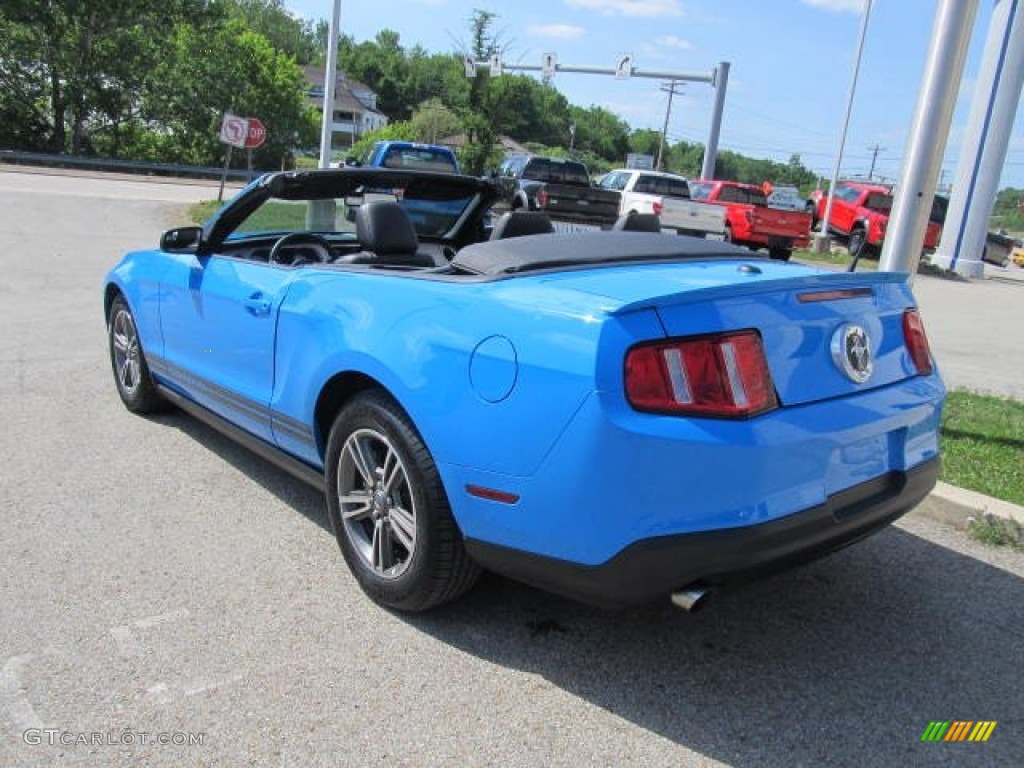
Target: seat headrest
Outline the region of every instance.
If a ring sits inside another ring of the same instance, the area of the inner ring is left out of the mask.
[[[551,221],[546,214],[539,212],[511,211],[503,214],[494,226],[490,239],[494,240],[528,235],[552,233],[554,229]]]
[[[635,213],[631,213],[619,217],[613,226],[612,230],[622,231],[661,232],[661,227],[660,218],[655,214],[651,213],[645,214]]]
[[[414,226],[406,211],[395,201],[372,201],[361,205],[356,211],[356,232],[359,243],[366,249],[382,257],[398,254],[412,254],[418,249],[418,239]]]

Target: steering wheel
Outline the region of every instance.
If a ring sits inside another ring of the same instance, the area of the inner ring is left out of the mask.
[[[301,245],[309,246],[316,255],[316,260],[321,263],[329,263],[332,259],[332,253],[329,241],[321,235],[310,232],[293,232],[285,235],[276,241],[271,250],[268,259],[270,263],[291,264],[281,260],[282,253],[286,247]]]

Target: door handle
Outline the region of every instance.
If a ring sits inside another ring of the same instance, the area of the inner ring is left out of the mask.
[[[256,293],[243,301],[243,305],[249,313],[255,316],[265,316],[270,313],[271,305],[271,301],[265,298],[262,293]]]

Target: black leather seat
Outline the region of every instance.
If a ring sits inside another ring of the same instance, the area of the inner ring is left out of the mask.
[[[612,228],[615,231],[624,231],[661,232],[660,218],[655,214],[630,213],[621,216],[617,219]]]
[[[505,212],[494,225],[490,238],[492,240],[539,234],[546,234],[554,232],[553,224],[545,213],[524,211],[516,211]]]
[[[408,267],[433,267],[438,265],[433,254],[418,251],[419,244],[414,226],[406,211],[395,201],[373,201],[365,203],[358,208],[355,217],[357,238],[364,251],[338,258],[337,263]]]

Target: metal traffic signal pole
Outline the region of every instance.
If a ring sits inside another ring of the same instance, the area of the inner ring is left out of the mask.
[[[475,77],[477,68],[488,69],[492,76],[498,76],[505,71],[541,73],[546,78],[560,72],[581,74],[610,75],[618,79],[641,78],[706,83],[715,87],[716,95],[702,173],[707,179],[713,176],[727,85],[730,62],[721,62],[712,72],[679,72],[644,70],[634,67],[632,54],[620,54],[617,58],[615,67],[580,66],[559,64],[554,53],[545,53],[542,65],[506,64],[501,60],[500,54],[495,54],[490,60],[478,61],[467,55],[463,58],[466,77]]]

